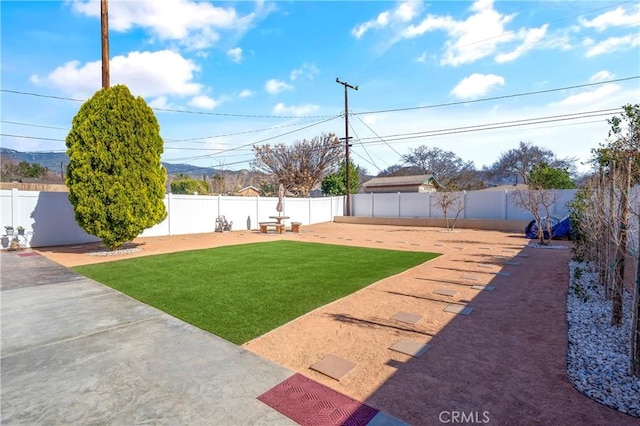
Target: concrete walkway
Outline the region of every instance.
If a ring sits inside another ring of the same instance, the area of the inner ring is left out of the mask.
[[[172,424],[207,425],[296,424],[255,398],[295,373],[249,352],[225,340],[183,322],[120,293],[81,276],[39,255],[30,256],[28,252],[1,252],[1,420],[3,424]]]

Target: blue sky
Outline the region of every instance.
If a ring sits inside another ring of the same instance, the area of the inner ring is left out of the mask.
[[[373,174],[400,162],[400,156],[420,145],[437,146],[475,163],[478,168],[493,163],[500,154],[524,141],[551,149],[559,156],[587,160],[591,149],[607,139],[607,120],[624,104],[640,102],[640,4],[636,1],[601,2],[597,1],[386,1],[198,2],[187,0],[109,1],[110,29],[111,84],[123,83],[155,108],[165,143],[164,161],[239,170],[250,166],[252,144],[285,143],[332,132],[344,138],[344,87],[336,83],[336,77],[360,88],[348,91],[353,160]],[[81,102],[16,93],[25,93],[84,100],[101,87],[99,1],[1,1],[1,146],[24,151],[65,151],[64,139]],[[479,132],[472,126],[492,127]],[[528,119],[535,124],[519,125]]]

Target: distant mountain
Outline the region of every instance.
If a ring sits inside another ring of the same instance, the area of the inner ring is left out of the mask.
[[[36,163],[48,168],[50,171],[57,172],[62,168],[66,170],[69,160],[67,154],[63,152],[22,152],[10,149],[0,147],[0,155],[2,161],[6,161]],[[186,174],[193,177],[202,178],[203,175],[212,176],[218,173],[222,174],[222,170],[208,167],[202,167],[186,164],[176,164],[163,162],[162,164],[167,170],[168,175]],[[226,171],[225,174],[232,174],[240,172]]]

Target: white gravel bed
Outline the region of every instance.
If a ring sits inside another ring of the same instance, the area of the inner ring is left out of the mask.
[[[105,248],[95,249],[90,251],[85,254],[95,256],[109,256],[124,255],[142,251],[142,247],[133,247],[131,248],[125,248],[121,249],[111,250]]]
[[[629,373],[629,342],[632,296],[626,291],[623,300],[623,324],[618,327],[611,325],[611,302],[605,298],[603,286],[597,284],[598,277],[588,264],[572,261],[569,266],[570,284],[567,300],[568,340],[567,372],[569,379],[578,390],[587,396],[607,406],[636,417],[640,417],[640,379]]]

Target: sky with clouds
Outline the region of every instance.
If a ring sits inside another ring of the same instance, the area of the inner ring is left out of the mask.
[[[638,1],[395,1],[276,1],[211,2],[184,0],[109,0],[109,12],[111,85],[125,83],[135,96],[142,96],[156,112],[165,142],[163,161],[240,170],[251,166],[253,144],[285,144],[329,132],[345,137],[344,86],[337,83],[336,78],[359,89],[349,89],[349,135],[352,139],[352,159],[373,174],[400,162],[400,157],[421,144],[451,151],[480,167],[493,163],[502,153],[525,141],[553,150],[559,156],[588,160],[591,150],[607,139],[607,119],[619,112],[624,104],[640,102],[640,8]],[[1,146],[22,151],[65,151],[64,140],[79,106],[101,87],[100,1],[71,0],[67,1],[3,1],[1,5]]]

